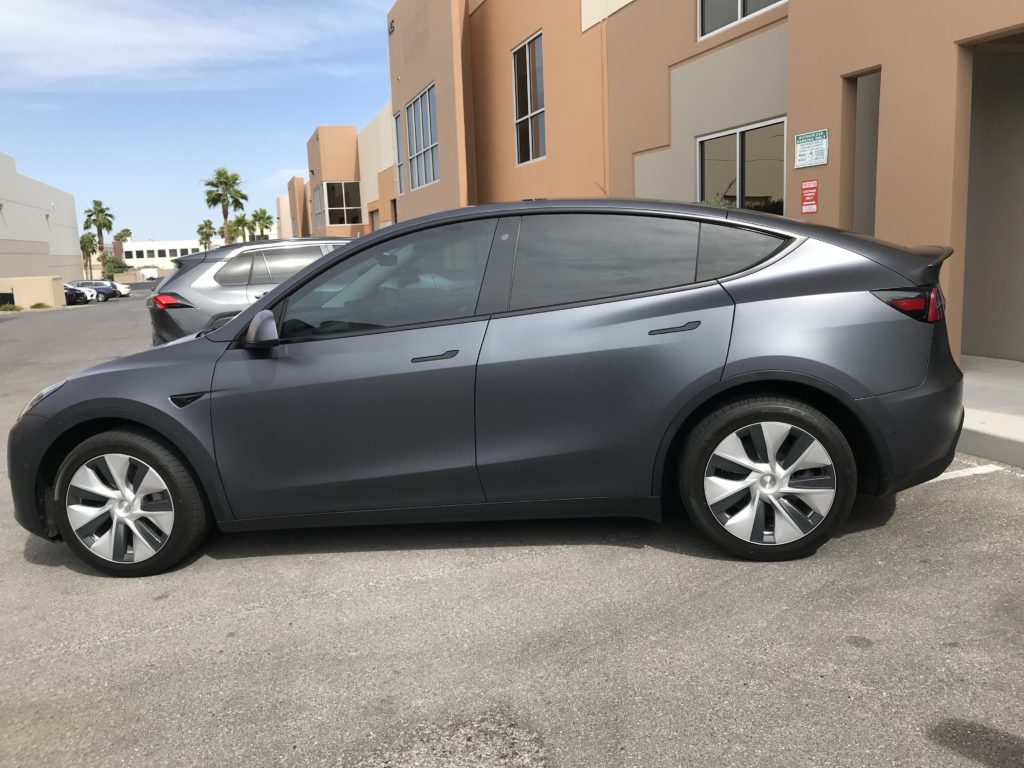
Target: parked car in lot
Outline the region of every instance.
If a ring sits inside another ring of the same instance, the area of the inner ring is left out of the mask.
[[[78,280],[70,282],[73,287],[90,289],[96,293],[95,299],[100,302],[104,302],[112,298],[116,298],[120,295],[117,289],[109,282],[105,280]]]
[[[220,328],[86,370],[37,394],[10,433],[8,457],[16,520],[35,534],[64,541],[87,563],[110,574],[139,575],[164,570],[196,548],[211,524],[228,531],[326,525],[598,515],[661,517],[664,506],[680,503],[700,531],[726,551],[751,559],[778,560],[810,554],[843,527],[856,493],[889,494],[935,477],[950,463],[962,422],[962,377],[949,348],[938,275],[949,248],[903,248],[835,230],[748,211],[640,201],[531,201],[469,208],[410,221],[356,240],[289,278]]]
[[[77,286],[70,284],[65,284],[65,291],[70,288],[70,289],[80,291],[85,295],[86,303],[97,300],[98,296],[97,292],[92,288],[84,286]]]
[[[142,267],[137,270],[138,274],[146,281],[155,281],[159,279],[159,270],[155,267]]]
[[[106,278],[102,281],[117,291],[119,297],[125,297],[130,296],[132,290],[130,285],[112,280],[113,279]]]
[[[69,306],[87,304],[90,300],[85,290],[77,288],[64,283],[65,304]]]
[[[153,331],[153,344],[157,345],[222,324],[267,293],[275,286],[335,248],[350,241],[344,238],[296,239],[228,245],[208,251],[187,255],[174,260],[177,268],[158,285],[147,300]]]

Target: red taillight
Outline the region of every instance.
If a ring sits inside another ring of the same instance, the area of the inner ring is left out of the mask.
[[[194,306],[176,294],[166,293],[168,294],[156,294],[151,297],[152,305],[159,309],[182,308],[189,308]]]
[[[872,292],[875,296],[890,306],[906,315],[923,322],[934,323],[942,321],[944,317],[944,299],[940,290],[936,285],[914,289],[877,290]]]

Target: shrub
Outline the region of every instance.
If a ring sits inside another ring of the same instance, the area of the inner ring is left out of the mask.
[[[51,308],[50,305],[43,302],[36,302],[29,308],[34,309],[46,309]]]
[[[16,304],[7,304],[3,305],[0,305],[0,311],[7,312],[15,312],[22,311],[22,307]]]

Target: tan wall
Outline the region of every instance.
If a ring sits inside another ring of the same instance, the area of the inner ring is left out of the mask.
[[[390,197],[382,203],[379,182],[381,172],[390,168],[393,175],[395,152],[393,118],[390,102],[382,107],[374,117],[358,134],[358,155],[360,170],[360,187],[363,212],[364,230],[370,232],[370,211],[386,209],[390,221]]]
[[[289,195],[281,195],[276,198],[276,215],[278,222],[278,236],[283,239],[292,238],[294,235],[291,215]]]
[[[306,184],[302,177],[296,176],[291,178],[288,183],[289,212],[292,219],[293,237],[305,237],[310,235],[309,213]]]
[[[403,157],[408,163],[408,147],[405,107],[430,84],[434,82],[437,113],[439,167],[438,182],[413,190],[408,189],[409,175],[406,170],[406,191],[399,199],[400,217],[405,220],[439,210],[467,205],[470,201],[469,162],[467,155],[467,116],[465,86],[463,75],[465,49],[469,48],[466,36],[466,0],[398,0],[387,16],[389,24],[394,23],[394,31],[389,37],[389,56],[391,79],[391,100],[393,111],[401,114]]]
[[[394,165],[377,173],[378,198],[370,204],[369,211],[379,211],[381,227],[397,223],[393,220],[391,200],[397,200],[396,177],[396,170]]]
[[[30,277],[10,277],[0,278],[0,292],[13,292],[15,303],[24,308],[28,308],[37,303],[44,303],[52,307],[64,306],[65,302],[63,286],[64,280],[61,276],[34,276]]]
[[[610,193],[614,196],[634,196],[634,155],[665,146],[670,144],[670,73],[672,69],[727,46],[785,18],[789,4],[780,5],[698,41],[696,0],[636,0],[610,16],[607,22],[608,100],[608,124]],[[713,100],[686,104],[682,108],[697,112],[730,101],[721,94],[715,94]],[[767,80],[756,66],[745,78],[748,87],[756,87]]]
[[[358,143],[356,127],[350,125],[336,126],[323,125],[316,128],[307,143],[307,153],[310,182],[315,184],[327,181],[351,181],[359,179]]]
[[[854,96],[852,88],[841,79],[881,67],[881,84],[875,224],[875,236],[904,244],[941,243],[952,245],[957,252],[943,270],[943,285],[949,299],[948,316],[952,347],[959,352],[962,321],[964,266],[966,239],[967,184],[970,136],[971,50],[963,46],[985,37],[1012,32],[1024,26],[1024,4],[1014,0],[966,3],[958,0],[860,0],[856,3],[793,0],[788,4],[791,40],[789,134],[825,128],[830,130],[830,154],[827,166],[789,171],[787,181],[788,211],[799,217],[797,205],[801,181],[819,179],[819,214],[806,217],[823,224],[852,225],[853,193]]]
[[[787,104],[788,31],[786,23],[781,21],[703,55],[671,70],[669,93],[670,126],[669,147],[634,155],[635,173],[632,193],[639,197],[688,201],[698,200],[697,137],[784,116]],[[747,189],[750,194],[757,194],[758,178],[748,177]],[[749,76],[756,70],[758,77]]]
[[[535,197],[593,197],[606,195],[608,188],[605,141],[604,55],[604,23],[581,32],[580,3],[543,0],[488,0],[470,16],[476,154],[477,201],[483,203]],[[543,34],[546,141],[546,157],[517,166],[514,120],[513,49],[540,30]]]

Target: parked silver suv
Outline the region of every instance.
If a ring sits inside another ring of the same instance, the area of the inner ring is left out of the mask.
[[[153,329],[152,339],[154,346],[222,324],[299,270],[350,240],[343,238],[306,239],[263,241],[229,245],[204,252],[187,255],[175,260],[176,270],[159,283],[147,301]]]

